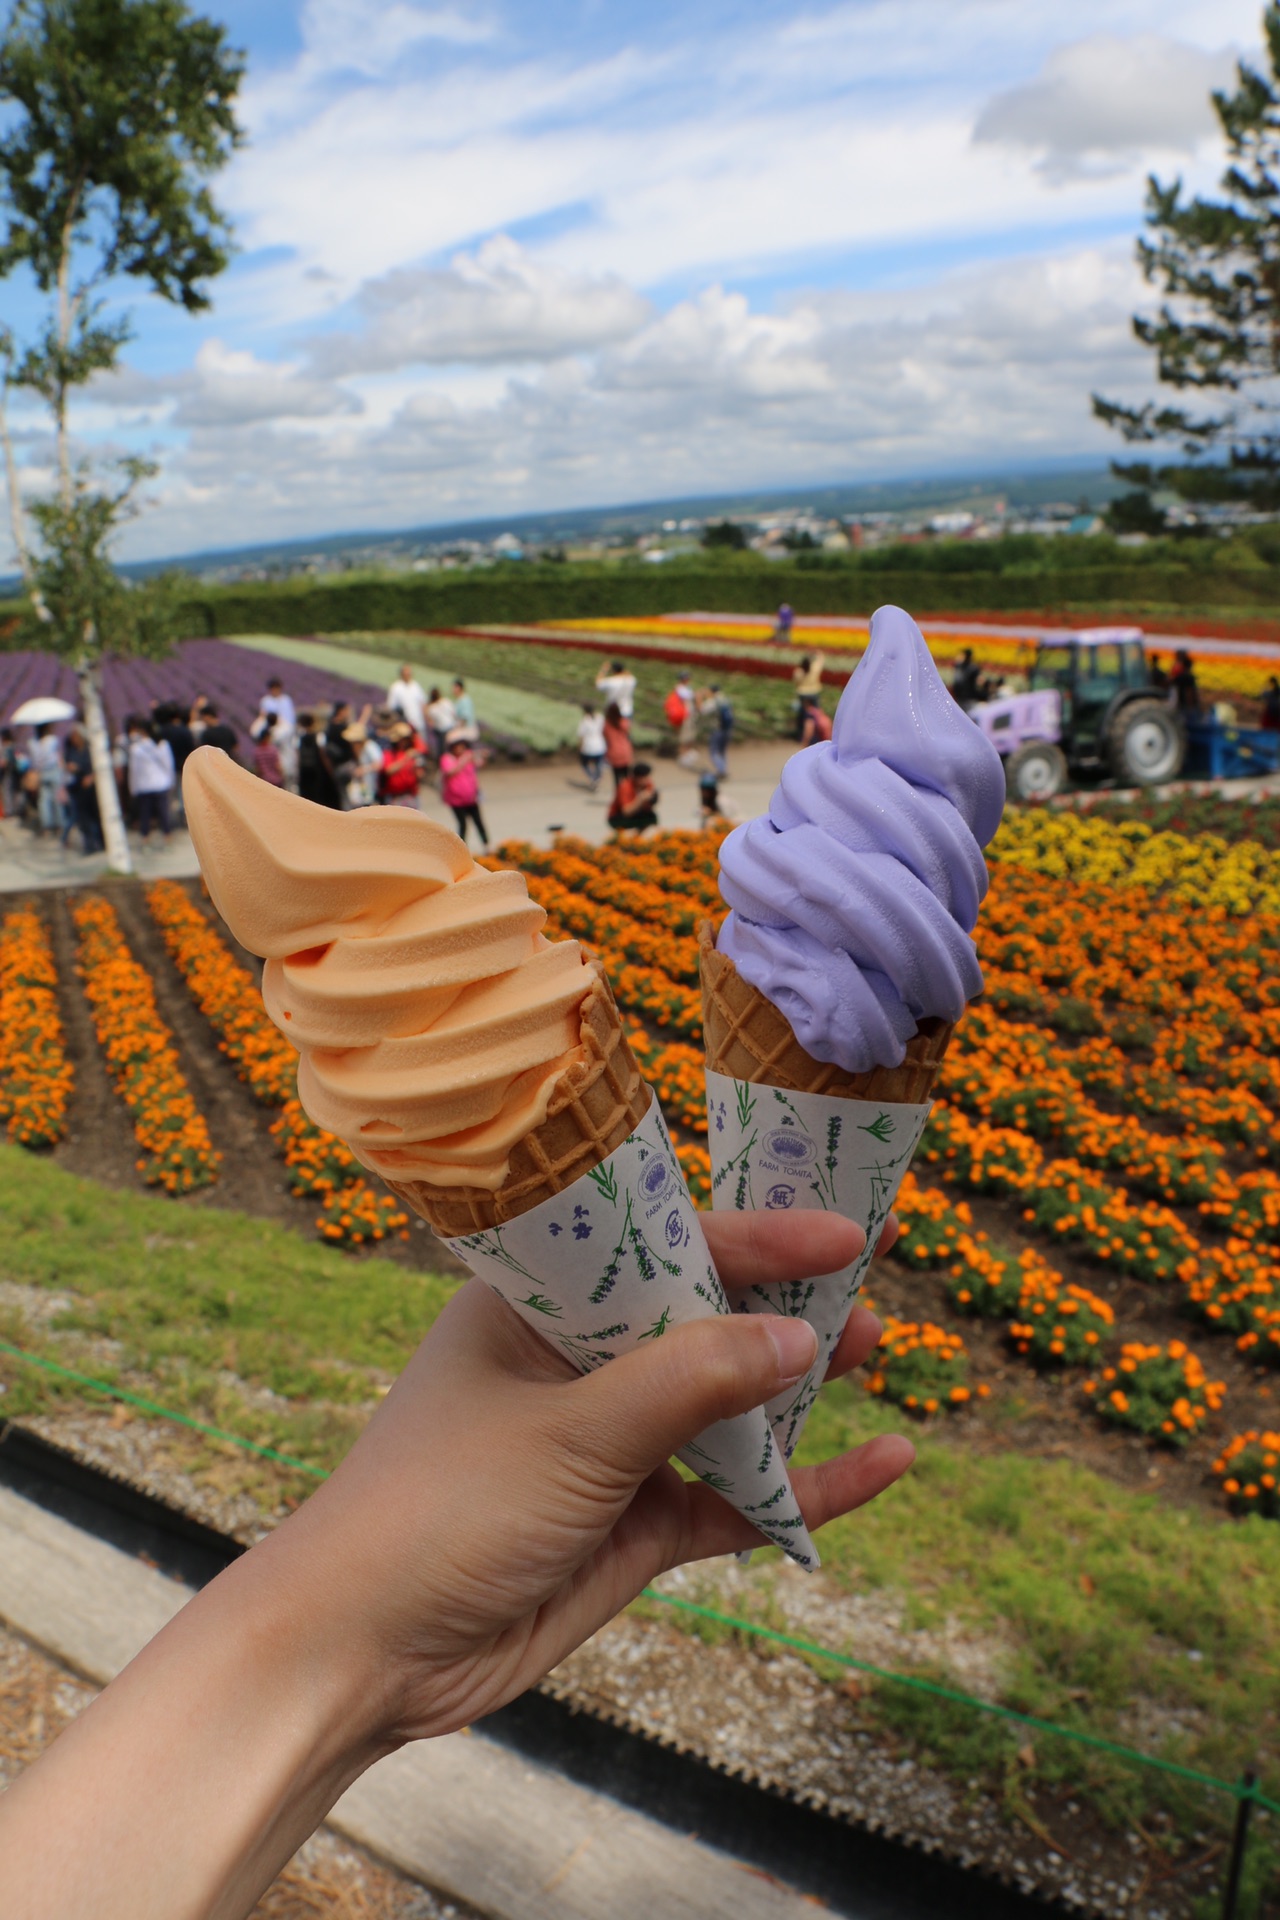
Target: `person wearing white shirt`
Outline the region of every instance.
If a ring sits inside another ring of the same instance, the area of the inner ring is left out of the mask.
[[[425,736],[427,697],[423,688],[414,676],[411,666],[406,664],[401,667],[398,678],[393,682],[388,692],[387,704],[391,711],[400,714],[419,738]]]
[[[595,686],[602,692],[605,706],[616,704],[622,717],[629,720],[633,717],[635,692],[637,684],[636,676],[627,669],[622,661],[614,660],[607,669],[602,668],[596,677]]]
[[[149,844],[152,822],[158,822],[164,841],[170,836],[169,797],[175,784],[176,774],[173,756],[168,740],[156,740],[149,720],[135,714],[127,721],[129,786],[135,809],[136,823],[144,845]]]
[[[279,678],[273,676],[269,683],[268,690],[259,703],[260,724],[267,732],[276,750],[286,787],[296,791],[297,781],[298,737],[296,706],[290,695],[285,692]]]
[[[425,712],[425,722],[433,757],[439,760],[443,752],[446,739],[457,723],[457,714],[454,702],[441,694],[439,688],[432,686]]]
[[[63,783],[63,770],[60,743],[51,723],[44,723],[38,727],[30,752],[30,766],[38,775],[38,812],[39,832],[60,832],[63,824],[60,794]]]
[[[374,804],[377,797],[378,776],[383,764],[383,752],[376,740],[370,737],[363,722],[357,722],[345,729],[342,736],[352,747],[354,757],[345,770],[346,803],[349,811]]]
[[[606,744],[603,718],[591,703],[584,703],[582,716],[577,725],[577,738],[580,761],[592,792],[596,789],[600,780],[606,752]]]
[[[290,735],[296,734],[297,720],[295,704],[289,694],[283,690],[282,682],[274,677],[269,681],[268,691],[259,702],[259,713],[271,720],[273,727],[283,726]]]

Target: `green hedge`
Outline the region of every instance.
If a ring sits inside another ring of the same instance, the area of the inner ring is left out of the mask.
[[[1158,606],[1170,611],[1206,608],[1252,611],[1280,607],[1280,569],[1218,570],[1169,565],[1158,569],[1140,566],[967,572],[901,571],[847,564],[821,568],[787,564],[730,567],[575,568],[527,566],[432,576],[392,576],[208,588],[184,601],[182,626],[190,634],[216,635],[270,631],[287,635],[662,614],[680,609],[769,614],[785,599],[800,613],[866,614],[885,602],[896,602],[919,614],[988,610],[1104,609],[1135,613]]]

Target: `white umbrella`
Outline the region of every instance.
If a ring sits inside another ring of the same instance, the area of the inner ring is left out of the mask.
[[[52,696],[42,696],[26,700],[10,717],[10,724],[40,725],[70,720],[76,717],[76,708],[65,700]]]

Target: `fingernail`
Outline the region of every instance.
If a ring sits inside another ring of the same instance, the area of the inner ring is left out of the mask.
[[[816,1359],[818,1348],[818,1337],[811,1325],[802,1319],[779,1317],[767,1319],[766,1326],[776,1350],[780,1385],[789,1385],[807,1372]]]

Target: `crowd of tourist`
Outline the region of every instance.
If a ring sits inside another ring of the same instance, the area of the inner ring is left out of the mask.
[[[632,733],[637,679],[622,660],[616,659],[600,669],[595,682],[602,703],[584,702],[577,732],[578,756],[590,791],[599,787],[606,764],[612,774],[614,790],[606,818],[614,828],[640,830],[658,823],[658,795],[651,764],[637,758]],[[697,774],[703,822],[719,817],[724,809],[719,784],[728,777],[728,756],[735,725],[732,703],[718,682],[697,689],[688,670],[680,669],[662,708],[670,732],[669,745],[680,766]],[[705,743],[705,765],[699,741]]]
[[[148,713],[128,713],[112,741],[112,767],[124,819],[146,847],[157,836],[162,843],[182,821],[181,782],[185,761],[200,744],[222,748],[267,782],[337,811],[384,804],[417,807],[423,782],[434,782],[464,838],[473,827],[482,847],[489,843],[480,805],[480,731],[473,702],[462,679],[456,677],[447,696],[436,685],[425,690],[405,665],[381,705],[355,712],[347,701],[299,710],[279,677],[272,676],[244,740],[205,694],[188,704],[156,702]],[[86,855],[104,848],[99,801],[87,737],[79,721],[62,730],[51,723],[35,726],[24,741],[10,728],[0,729],[0,815],[18,820],[39,838],[56,838],[67,848],[74,832]]]
[[[419,806],[423,783],[435,783],[464,840],[472,827],[482,847],[490,843],[480,807],[480,730],[472,698],[462,678],[456,676],[447,695],[436,684],[425,689],[407,663],[388,689],[385,700],[355,713],[348,702],[298,711],[279,678],[271,680],[250,730],[249,764],[262,779],[336,811],[377,805]]]
[[[323,704],[299,708],[279,675],[272,676],[243,739],[203,694],[187,707],[172,702],[127,716],[113,743],[113,767],[126,822],[146,844],[181,824],[181,780],[185,761],[199,743],[218,745],[266,782],[338,811],[377,805],[419,806],[424,787],[432,787],[454,816],[459,834],[489,845],[479,778],[486,757],[475,704],[460,675],[446,685],[423,680],[406,663],[377,705]],[[36,834],[57,834],[65,846],[74,831],[86,853],[103,846],[94,777],[83,732],[75,725],[59,739],[60,728],[40,727],[24,746],[0,735],[0,796],[5,814],[19,814]],[[658,824],[660,797],[653,770],[634,737],[637,676],[623,659],[613,659],[595,673],[593,699],[583,700],[575,737],[585,788],[594,795],[611,775],[606,818],[613,829],[639,831]],[[704,823],[732,811],[723,793],[735,731],[734,704],[719,682],[696,686],[689,670],[680,667],[662,708],[669,738],[653,743],[695,777]],[[830,737],[831,719],[823,704],[824,656],[806,653],[794,669],[794,736],[801,745]],[[791,609],[779,609],[778,630],[789,639]]]

